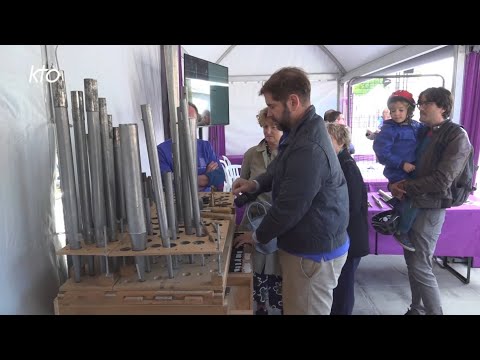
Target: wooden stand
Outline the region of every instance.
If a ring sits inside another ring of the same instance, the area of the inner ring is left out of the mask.
[[[58,296],[54,300],[55,313],[60,315],[67,314],[75,315],[86,314],[126,314],[130,315],[167,314],[193,314],[197,315],[218,314],[253,314],[253,282],[252,273],[228,273],[232,246],[232,241],[235,230],[235,214],[211,212],[201,214],[208,222],[217,221],[222,223],[220,247],[217,251],[206,237],[203,249],[199,246],[194,249],[189,235],[180,234],[180,239],[175,240],[179,246],[169,249],[151,246],[156,243],[152,240],[149,247],[143,251],[133,251],[125,248],[128,241],[123,238],[117,242],[109,244],[106,249],[91,249],[87,246],[79,250],[61,249],[58,254],[101,255],[111,258],[116,257],[119,261],[124,256],[146,256],[157,263],[151,264],[151,271],[145,274],[145,281],[139,282],[134,264],[123,265],[118,272],[106,276],[105,274],[93,276],[84,275],[78,284],[71,278],[61,286]],[[169,279],[164,255],[168,254],[177,255],[179,266],[174,271],[174,277]],[[182,254],[192,254],[195,260],[192,265]],[[221,253],[221,264],[219,273],[218,258]],[[184,251],[180,250],[183,241]]]

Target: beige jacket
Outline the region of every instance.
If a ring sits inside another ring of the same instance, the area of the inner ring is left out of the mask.
[[[259,144],[249,149],[244,155],[242,164],[240,177],[248,180],[252,180],[261,174],[265,172],[267,167],[275,157],[277,153],[276,151],[271,154],[271,157],[268,157],[265,138]],[[253,267],[255,272],[259,273],[280,275],[280,269],[277,252],[267,255],[255,251]],[[271,204],[271,192],[263,193],[257,197],[257,201],[265,201]],[[249,223],[245,212],[244,216],[240,225],[241,228],[246,228]]]

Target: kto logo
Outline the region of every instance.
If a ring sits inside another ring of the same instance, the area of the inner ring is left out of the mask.
[[[54,83],[60,79],[62,75],[61,74],[58,70],[54,69],[47,69],[45,65],[44,64],[42,68],[35,70],[33,65],[32,64],[29,80],[30,83],[34,82],[37,83],[42,83],[43,81],[44,75],[45,73],[45,80],[50,83]],[[38,80],[37,75],[39,75],[39,79]]]

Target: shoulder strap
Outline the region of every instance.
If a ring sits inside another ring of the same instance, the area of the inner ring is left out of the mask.
[[[440,138],[439,136],[438,142],[441,146],[443,150],[447,146],[451,140],[450,137],[451,139],[452,134],[453,134],[458,131],[462,131],[459,129],[464,129],[464,127],[463,126],[458,124],[451,121],[443,126],[447,126],[447,129],[443,132],[442,132]]]

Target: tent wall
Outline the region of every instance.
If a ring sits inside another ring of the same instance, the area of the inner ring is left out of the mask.
[[[57,50],[58,66],[65,71],[65,77],[68,94],[70,101],[70,91],[84,90],[84,78],[92,78],[98,80],[98,91],[99,97],[106,97],[108,113],[112,115],[113,125],[117,127],[119,123],[138,123],[142,170],[150,175],[150,170],[141,114],[140,106],[147,103],[151,105],[157,143],[164,141],[162,118],[162,98],[160,76],[161,63],[160,58],[160,45],[107,45],[103,46],[75,45],[60,45]]]
[[[53,189],[54,181],[55,151],[54,125],[47,117],[45,101],[47,98],[43,83],[29,83],[29,76],[32,65],[37,69],[42,67],[42,47],[38,45],[30,46],[2,46],[0,56],[2,68],[0,75],[0,157],[1,176],[0,197],[0,288],[2,295],[0,299],[0,314],[44,314],[53,312],[53,300],[56,295],[60,282],[58,258],[55,254],[56,241],[54,235],[53,203],[54,197]]]
[[[45,64],[51,64],[64,70],[69,102],[71,90],[84,90],[83,78],[93,78],[99,80],[99,97],[107,97],[108,112],[113,115],[114,124],[134,122],[139,124],[142,170],[149,173],[149,166],[141,119],[140,104],[151,103],[157,142],[163,141],[163,130],[161,112],[160,63],[160,46],[59,46],[55,55],[55,46],[1,46],[0,51],[2,69],[0,75],[0,165],[2,170],[0,193],[0,284],[0,314],[53,314],[53,301],[60,285],[66,277],[63,258],[56,255],[55,251],[62,246],[55,233],[62,225],[55,226],[54,206],[55,150],[55,126],[49,112],[50,100],[46,83],[29,82],[30,68],[39,69]],[[70,109],[68,119],[72,122]]]

